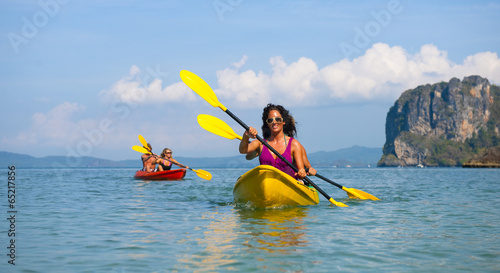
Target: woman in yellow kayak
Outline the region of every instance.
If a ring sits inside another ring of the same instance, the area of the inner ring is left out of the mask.
[[[247,159],[259,156],[259,161],[261,165],[271,165],[293,177],[300,179],[304,178],[307,174],[304,167],[304,151],[302,145],[294,138],[296,131],[294,119],[284,107],[280,105],[268,104],[263,111],[262,119],[263,123],[262,128],[264,139],[268,144],[278,152],[286,159],[290,162],[293,162],[299,171],[296,173],[288,164],[283,161],[258,140],[249,141],[250,138],[256,138],[257,132],[256,128],[250,127],[243,135],[239,147],[240,154],[247,154]]]

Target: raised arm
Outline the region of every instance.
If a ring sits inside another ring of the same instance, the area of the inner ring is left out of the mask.
[[[242,154],[246,154],[253,153],[259,150],[260,146],[260,142],[258,141],[254,141],[250,142],[250,138],[255,138],[257,134],[257,130],[253,127],[249,127],[249,130],[244,133],[240,142],[239,148],[239,152]]]

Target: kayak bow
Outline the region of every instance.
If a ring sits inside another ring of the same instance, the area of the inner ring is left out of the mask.
[[[315,205],[319,203],[319,197],[318,193],[314,188],[303,185],[302,183],[285,173],[269,165],[260,165],[248,171],[239,178],[234,186],[233,193],[235,201],[239,203],[250,203],[254,206],[260,208],[264,208],[286,206],[298,206]]]

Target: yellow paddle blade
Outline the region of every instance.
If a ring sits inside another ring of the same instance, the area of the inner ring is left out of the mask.
[[[367,199],[374,200],[380,200],[380,199],[370,194],[363,191],[357,189],[351,188],[342,187],[343,190],[347,192],[348,196],[351,198],[363,199],[363,200]]]
[[[240,135],[236,134],[230,126],[223,121],[213,116],[204,114],[200,114],[199,116],[198,114],[197,120],[200,126],[204,129],[212,133],[225,138],[230,139],[236,139],[236,138],[241,140],[242,138]]]
[[[335,201],[333,198],[330,198],[329,201],[333,204],[340,207],[347,207],[349,206],[345,204],[340,202]]]
[[[148,144],[144,137],[141,135],[138,136],[139,140],[144,147],[148,147],[147,143]]]
[[[198,176],[206,180],[210,180],[212,179],[212,175],[208,171],[202,170],[196,170],[192,169]]]
[[[228,109],[219,102],[215,94],[209,85],[205,81],[195,74],[189,71],[185,70],[180,70],[180,76],[183,82],[205,100],[214,107],[218,107],[225,111]]]
[[[143,153],[150,154],[151,152],[143,147],[136,145],[135,144],[132,148],[132,149],[141,153]]]

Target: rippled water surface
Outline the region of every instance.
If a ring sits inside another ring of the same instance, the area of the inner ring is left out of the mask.
[[[235,181],[246,169],[206,169],[214,175],[212,181],[205,181],[189,170],[183,181],[142,181],[133,179],[135,169],[18,169],[16,175],[16,265],[8,265],[9,237],[7,182],[0,193],[1,211],[1,244],[0,272],[269,272],[500,272],[500,170],[491,169],[429,168],[422,169],[350,168],[320,169],[319,173],[349,188],[359,189],[380,197],[381,201],[360,201],[349,199],[344,191],[317,178],[311,178],[337,201],[346,203],[349,208],[340,208],[332,205],[322,197],[320,204],[315,206],[261,210],[234,204],[232,191]],[[7,169],[3,177],[7,181]]]

